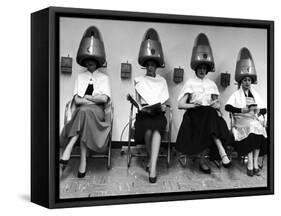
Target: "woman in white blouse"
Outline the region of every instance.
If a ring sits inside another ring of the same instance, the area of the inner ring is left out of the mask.
[[[229,132],[226,124],[219,112],[220,104],[218,100],[219,92],[215,83],[211,79],[206,78],[206,74],[210,71],[210,65],[203,63],[197,66],[195,71],[196,77],[188,80],[185,84],[178,98],[178,108],[186,110],[179,131],[177,138],[176,145],[177,150],[188,156],[200,155],[199,167],[201,171],[208,174],[212,172],[208,165],[205,157],[209,149],[211,159],[216,159],[220,158],[224,167],[228,168],[231,163],[225,151],[224,146],[231,140]]]
[[[135,84],[136,98],[141,107],[136,116],[135,127],[135,143],[145,143],[147,146],[149,161],[147,167],[147,171],[149,171],[149,183],[155,183],[157,179],[156,167],[162,135],[164,134],[167,122],[165,115],[164,115],[166,107],[165,103],[170,98],[166,81],[163,77],[156,73],[157,68],[165,68],[162,46],[158,34],[154,28],[149,28],[145,34],[140,49],[138,61],[140,65],[146,68],[146,74],[135,78]]]
[[[258,117],[261,115],[265,115],[267,111],[264,103],[258,92],[253,88],[253,84],[257,84],[257,74],[252,56],[249,50],[245,47],[242,47],[238,55],[238,59],[236,64],[235,79],[238,83],[238,90],[233,93],[228,100],[225,107],[225,110],[233,114],[233,126],[232,130],[235,140],[234,147],[240,156],[248,156],[247,171],[246,170],[248,176],[260,175],[260,170],[258,162],[258,157],[266,154],[267,142],[267,133],[263,121]]]
[[[86,60],[85,65],[88,70],[78,75],[75,86],[74,95],[74,102],[77,108],[74,112],[70,121],[65,125],[61,135],[61,145],[65,147],[60,162],[65,166],[70,158],[71,153],[74,145],[79,139],[80,141],[81,159],[78,174],[78,178],[83,178],[86,173],[86,153],[88,148],[97,152],[102,152],[106,150],[109,136],[108,135],[110,131],[110,121],[105,121],[106,119],[104,109],[104,105],[110,101],[110,90],[108,76],[97,70],[98,63],[94,60]]]
[[[149,158],[149,162],[147,166],[147,171],[149,171],[149,183],[155,183],[157,179],[156,176],[156,167],[159,151],[161,140],[166,128],[167,121],[164,113],[166,108],[165,102],[169,99],[169,94],[167,84],[165,79],[156,73],[158,62],[151,60],[145,62],[146,68],[146,73],[144,76],[136,77],[135,82],[136,98],[139,104],[143,106],[148,106],[152,105],[159,104],[159,107],[152,110],[148,107],[147,108],[143,108],[138,112],[136,116],[135,127],[135,139],[136,143],[145,143],[147,146]]]
[[[76,142],[79,141],[81,153],[80,158],[80,164],[77,177],[82,179],[86,173],[86,155],[88,149],[98,152],[104,152],[107,148],[111,123],[109,116],[110,112],[105,111],[110,108],[111,99],[109,80],[107,75],[99,71],[99,68],[105,64],[105,54],[103,44],[100,33],[96,27],[90,26],[85,32],[81,41],[77,56],[77,63],[87,68],[87,70],[79,74],[75,82],[75,86],[73,94],[73,102],[76,108],[71,117],[71,119],[63,128],[60,139],[60,143],[64,148],[60,161],[63,169],[65,168],[70,158],[73,147]]]

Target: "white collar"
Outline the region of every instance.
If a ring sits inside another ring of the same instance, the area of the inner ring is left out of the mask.
[[[195,80],[201,82],[205,82],[207,79],[206,75],[203,79],[198,78],[196,74],[195,76]]]

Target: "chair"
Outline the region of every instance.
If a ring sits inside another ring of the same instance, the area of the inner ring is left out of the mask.
[[[167,120],[167,126],[164,135],[161,139],[161,144],[160,149],[164,145],[166,145],[167,149],[166,153],[159,152],[159,157],[163,157],[166,158],[167,166],[168,168],[170,164],[171,152],[171,142],[172,122],[172,109],[169,104],[167,106],[166,113],[165,113]],[[127,167],[129,168],[131,164],[131,161],[132,157],[147,157],[147,153],[143,154],[139,153],[136,154],[132,152],[132,146],[136,146],[137,145],[133,142],[134,138],[134,131],[135,133],[134,122],[135,119],[134,114],[134,106],[135,105],[131,104],[128,127],[129,127],[128,137],[127,156]],[[122,150],[120,154],[123,154]],[[145,144],[141,145],[144,146],[144,145]]]
[[[87,159],[88,158],[103,158],[107,159],[107,169],[110,169],[111,167],[111,151],[112,145],[111,147],[112,137],[113,117],[113,111],[114,111],[111,99],[105,106],[105,112],[108,119],[109,117],[110,123],[111,121],[111,126],[109,134],[108,145],[107,151],[104,153],[96,153],[92,151],[88,151]],[[66,104],[65,110],[64,121],[64,126],[71,118],[71,116],[75,109],[75,105],[73,101],[73,99]],[[80,158],[80,154],[78,153],[72,153],[71,156],[71,158]],[[75,144],[75,146],[77,146],[78,147],[80,145]]]

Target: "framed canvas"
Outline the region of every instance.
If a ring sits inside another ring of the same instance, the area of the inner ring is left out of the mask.
[[[51,7],[32,13],[31,18],[31,181],[31,202],[50,208],[55,208],[182,200],[274,194],[274,21],[269,21],[144,13]],[[150,121],[157,115],[157,120]]]

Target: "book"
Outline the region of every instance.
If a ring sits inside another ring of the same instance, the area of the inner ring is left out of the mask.
[[[131,102],[131,104],[132,104],[139,110],[137,111],[145,112],[145,113],[153,115],[157,113],[162,111],[161,108],[161,104],[160,102],[155,104],[142,106],[129,94],[127,96],[127,100]]]

